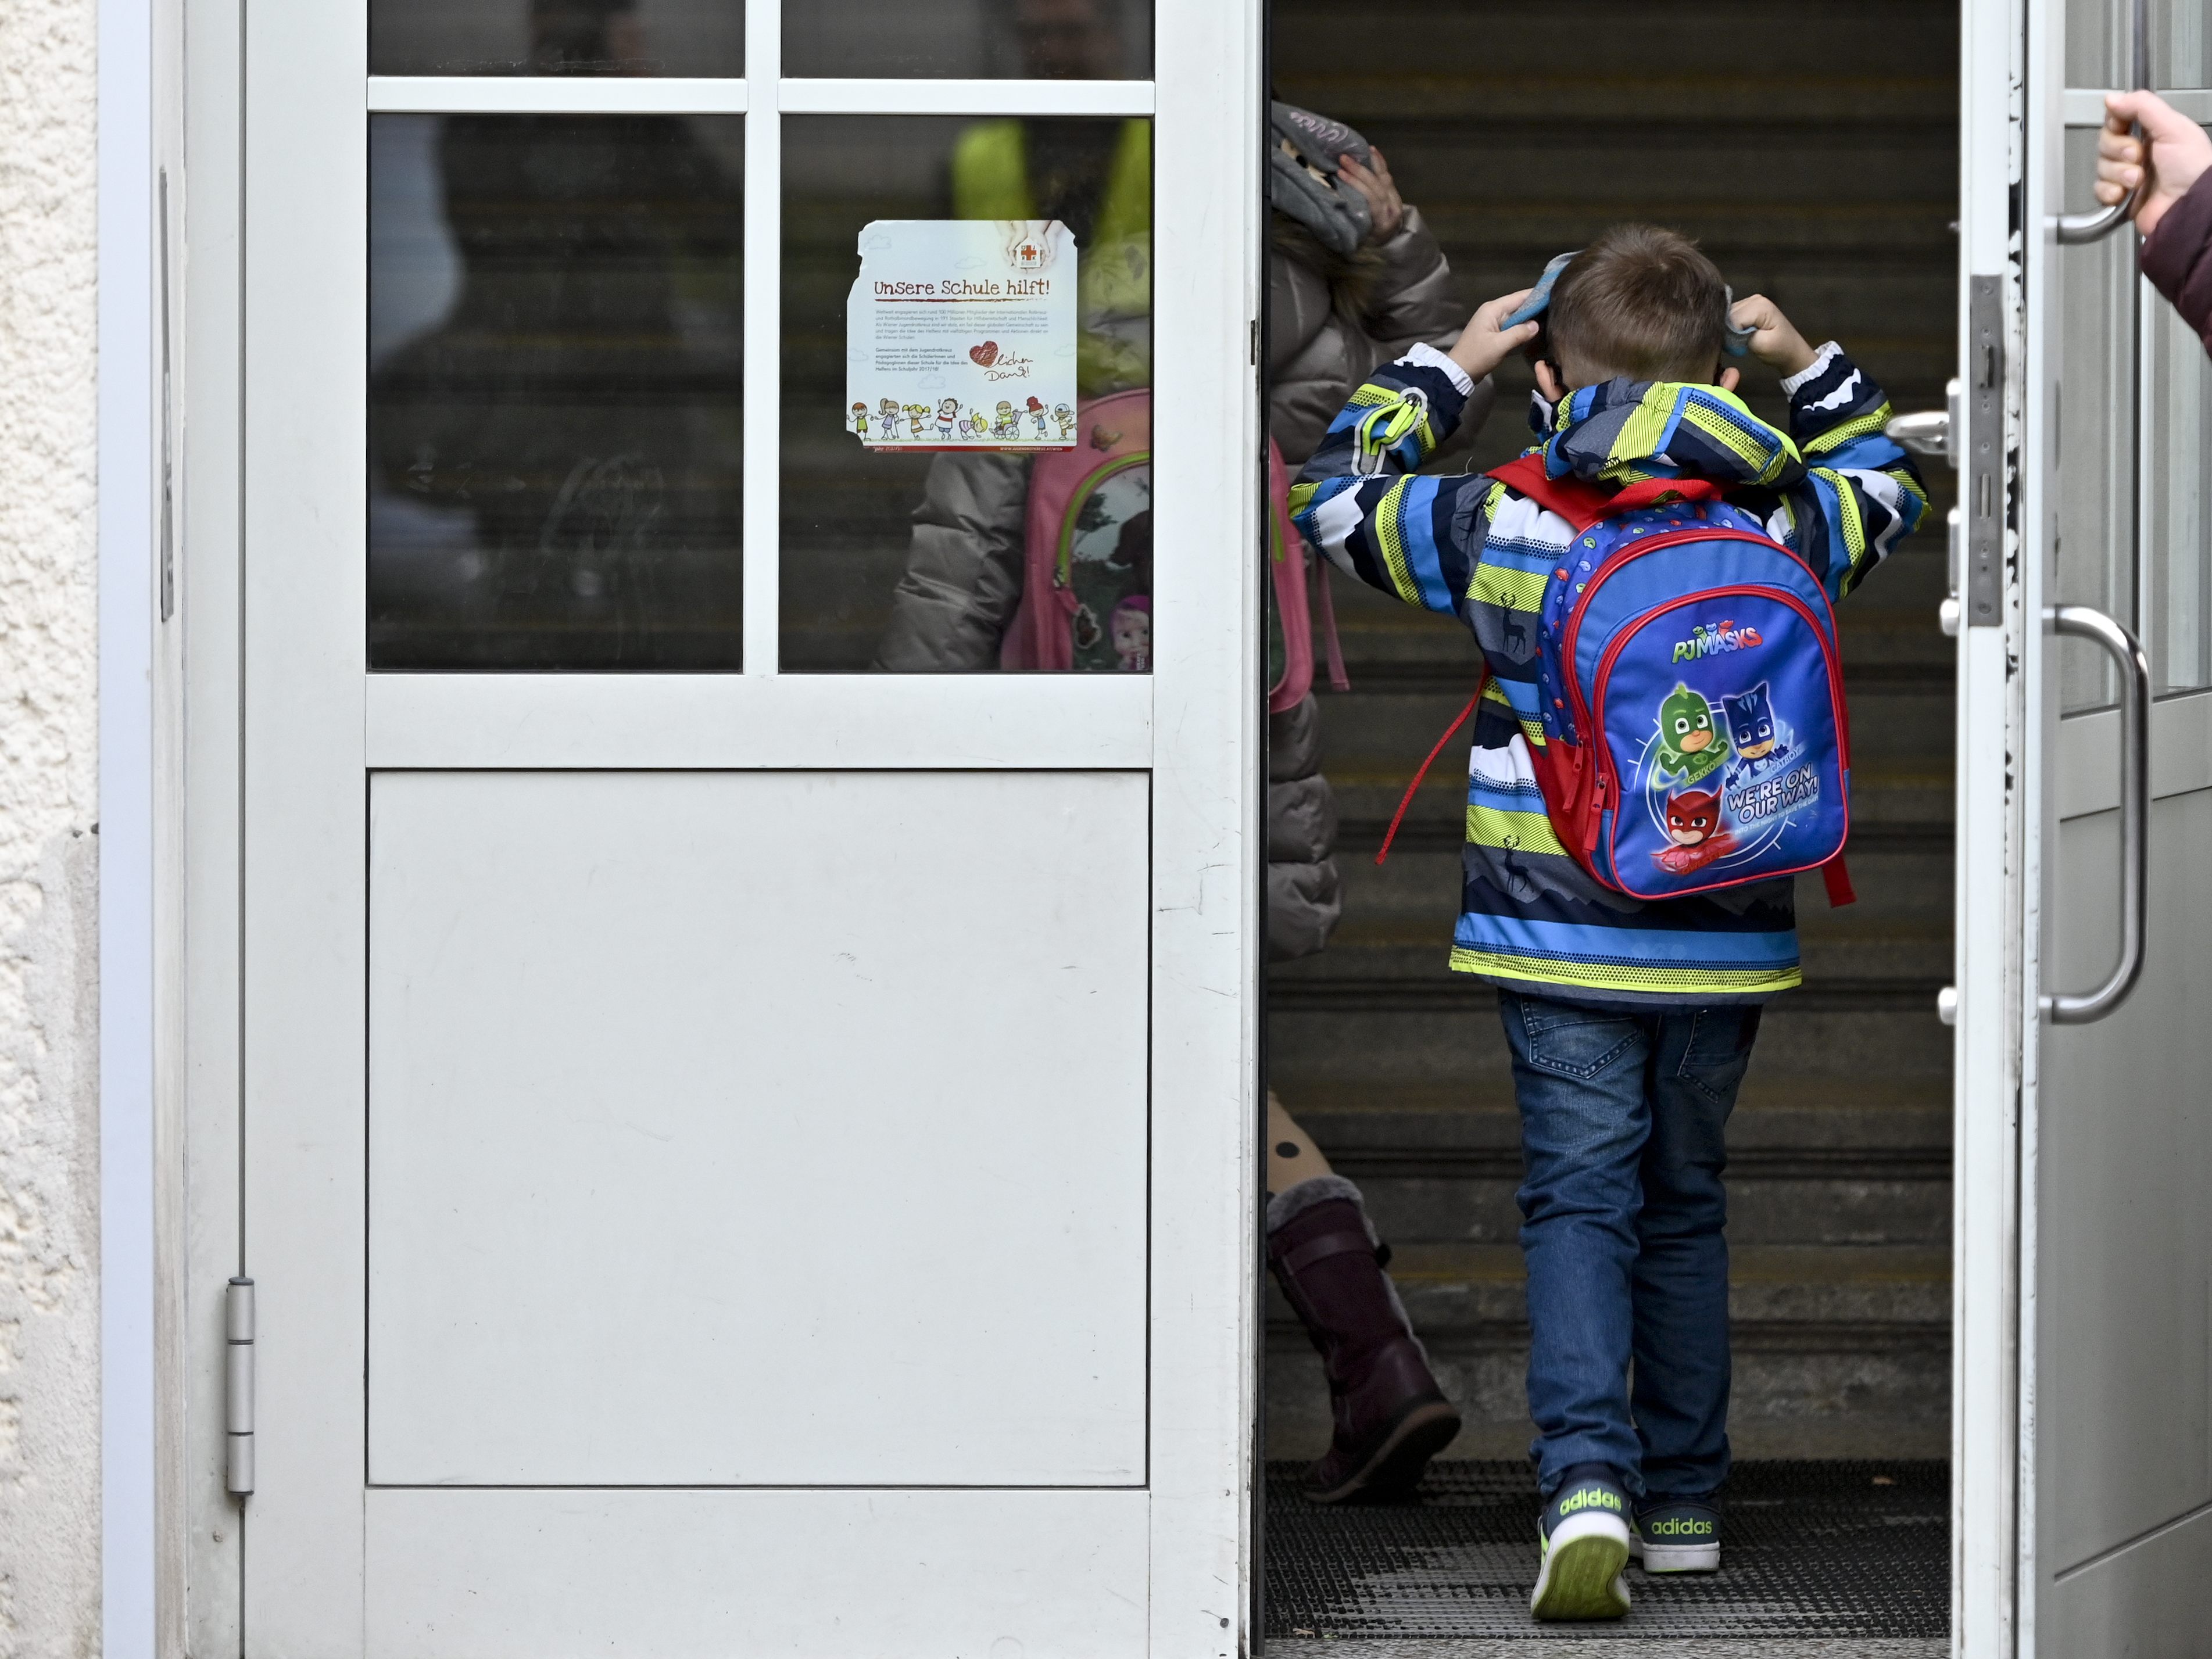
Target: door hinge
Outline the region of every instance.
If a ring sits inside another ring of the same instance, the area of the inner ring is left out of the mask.
[[[241,1497],[253,1492],[255,1481],[254,1405],[255,1282],[249,1277],[234,1277],[228,1282],[225,1301],[227,1349],[227,1490]]]

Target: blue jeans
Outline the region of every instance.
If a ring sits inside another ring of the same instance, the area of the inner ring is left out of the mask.
[[[1526,1176],[1518,1194],[1532,1344],[1527,1382],[1540,1490],[1548,1498],[1570,1467],[1591,1462],[1614,1465],[1634,1495],[1685,1496],[1711,1492],[1729,1470],[1726,1423],[1730,1371],[1723,1134],[1760,1021],[1757,1005],[1661,1012],[1593,1008],[1500,990],[1499,1005],[1513,1060]]]

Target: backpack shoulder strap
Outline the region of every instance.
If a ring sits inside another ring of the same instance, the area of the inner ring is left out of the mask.
[[[1553,479],[1547,475],[1543,453],[1538,450],[1487,473],[1547,510],[1559,514],[1579,533],[1608,515],[1630,511],[1666,496],[1688,501],[1717,500],[1723,496],[1723,487],[1716,481],[1697,477],[1648,479],[1613,490],[1578,477]]]
[[[1547,476],[1543,453],[1539,449],[1487,473],[1544,508],[1563,516],[1577,532],[1603,518],[1611,494],[1599,485],[1577,477],[1553,479]]]

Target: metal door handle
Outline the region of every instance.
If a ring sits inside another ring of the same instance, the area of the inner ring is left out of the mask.
[[[2086,995],[2054,994],[2042,999],[2043,1011],[2055,1024],[2086,1024],[2107,1016],[2132,992],[2143,969],[2148,903],[2147,873],[2152,794],[2149,755],[2150,674],[2142,649],[2132,634],[2105,614],[2088,606],[2061,605],[2046,609],[2045,620],[2055,634],[2094,641],[2118,665],[2124,682],[2121,697],[2122,930],[2119,960],[2107,981]]]
[[[2098,241],[2130,220],[2142,192],[2142,184],[2112,207],[2075,214],[2060,214],[2052,222],[2057,241],[2063,246],[2079,246]],[[2132,87],[2145,90],[2149,87],[2148,0],[2136,0],[2132,13]],[[2139,122],[2131,128],[2138,140],[2143,136]]]

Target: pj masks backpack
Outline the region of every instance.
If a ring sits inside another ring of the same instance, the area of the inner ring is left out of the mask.
[[[1745,513],[1721,501],[1721,486],[1703,479],[1651,479],[1611,492],[1581,478],[1551,479],[1536,453],[1489,474],[1570,522],[1576,534],[1547,583],[1534,652],[1546,743],[1529,746],[1549,817],[1561,844],[1601,885],[1644,901],[1675,897],[1822,869],[1832,904],[1851,902],[1842,855],[1849,829],[1849,725],[1834,617],[1824,588],[1804,562]]]

